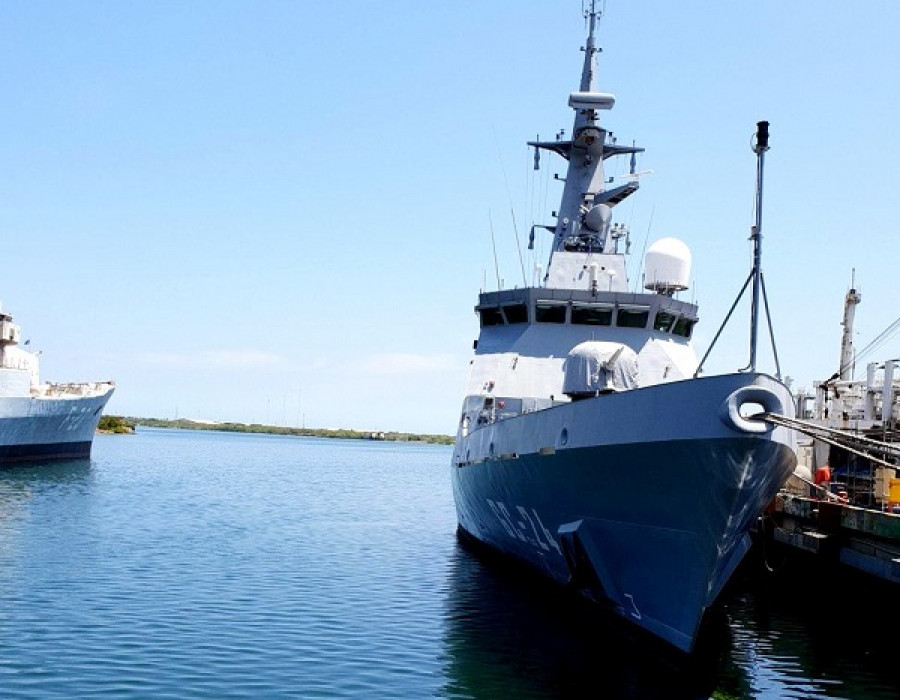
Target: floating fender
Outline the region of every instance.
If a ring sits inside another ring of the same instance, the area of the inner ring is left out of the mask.
[[[784,407],[780,397],[773,391],[764,387],[756,386],[745,386],[734,391],[724,401],[720,410],[720,417],[727,426],[741,432],[761,434],[773,431],[774,425],[758,420],[751,420],[742,416],[740,412],[741,407],[747,404],[759,404],[765,413],[783,414]]]

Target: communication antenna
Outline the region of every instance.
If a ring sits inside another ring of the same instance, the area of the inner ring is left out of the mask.
[[[495,130],[493,130],[494,139],[498,157],[506,188],[512,222],[523,282],[524,286],[527,286],[527,280],[518,229],[515,214],[512,197],[507,176]]]
[[[762,206],[764,159],[765,152],[769,150],[769,121],[759,121],[757,125],[756,140],[753,150],[757,157],[757,170],[755,212],[755,222],[751,229],[751,239],[753,243],[753,262],[751,271],[747,279],[694,374],[695,378],[701,373],[702,367],[746,289],[752,281],[750,344],[750,357],[748,365],[740,371],[756,371],[759,308],[760,296],[764,305],[776,369],[776,378],[780,381],[781,375],[768,303],[761,263],[762,251]]]
[[[756,221],[751,233],[754,246],[752,275],[753,281],[752,287],[750,360],[746,369],[752,371],[756,370],[758,323],[760,292],[762,292],[768,316],[768,309],[762,275],[761,257],[762,253],[762,221],[763,173],[765,152],[769,150],[768,140],[769,136],[768,130],[769,124],[766,120],[757,123],[757,136],[754,151],[757,155]]]
[[[637,292],[638,279],[639,280],[643,273],[643,262],[646,251],[655,212],[655,205],[651,210],[651,211],[646,233],[644,238],[642,250],[638,265],[638,269],[632,292]]]
[[[489,209],[489,223],[491,234],[492,245],[495,268],[496,275],[497,279],[497,289],[500,290],[500,281],[499,268],[496,248],[495,237],[491,213]]]

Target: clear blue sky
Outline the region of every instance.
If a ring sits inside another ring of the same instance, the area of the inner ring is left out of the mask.
[[[523,247],[531,222],[548,223],[560,189],[534,178],[526,140],[572,127],[567,97],[578,86],[584,30],[579,0],[493,0],[483,3],[250,1],[37,1],[0,4],[0,235],[3,246],[0,298],[42,355],[43,377],[52,381],[114,379],[119,384],[108,413],[330,427],[453,433],[478,324],[472,310],[481,284],[496,285],[491,243],[491,219],[505,286],[522,283],[511,208]],[[635,275],[645,240],[676,235],[692,248],[694,288],[683,296],[701,304],[696,346],[702,355],[749,272],[755,158],[750,147],[757,120],[771,121],[763,213],[764,267],[782,368],[798,388],[837,370],[843,297],[854,267],[862,299],[857,316],[857,348],[869,342],[899,316],[894,240],[900,166],[897,30],[900,6],[895,0],[730,2],[610,0],[599,34],[601,88],[617,94],[617,106],[603,122],[621,140],[647,148],[639,167],[655,172],[617,213],[633,230]],[[712,372],[746,365],[748,312],[744,303],[706,366]],[[868,360],[900,356],[897,339]],[[564,168],[545,155],[543,178]],[[773,368],[763,343],[761,368]]]

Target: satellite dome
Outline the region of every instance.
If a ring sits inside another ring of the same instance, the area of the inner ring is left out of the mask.
[[[672,237],[666,237],[658,240],[651,244],[646,253],[644,264],[644,288],[666,294],[687,289],[689,285],[691,262],[691,253],[686,244],[680,240]]]

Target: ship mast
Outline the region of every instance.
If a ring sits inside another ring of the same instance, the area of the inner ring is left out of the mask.
[[[747,367],[740,370],[756,372],[757,356],[757,344],[759,317],[759,304],[761,299],[764,305],[775,366],[777,379],[781,381],[781,374],[771,317],[769,311],[761,260],[762,256],[762,205],[764,158],[765,152],[769,150],[769,121],[759,121],[757,125],[756,140],[753,150],[757,157],[757,169],[755,210],[755,222],[752,226],[750,239],[753,243],[753,261],[751,270],[738,295],[694,373],[695,378],[701,374],[703,366],[748,286],[752,285],[750,343],[750,359]]]
[[[761,263],[762,249],[762,217],[763,173],[765,152],[769,150],[768,140],[769,136],[768,129],[770,124],[766,121],[760,121],[757,125],[756,143],[754,149],[758,159],[756,197],[756,218],[751,235],[753,242],[752,292],[751,313],[750,360],[748,370],[756,372],[756,362],[760,294],[762,280],[762,267]]]
[[[856,305],[861,301],[861,296],[855,288],[855,270],[851,277],[851,286],[846,295],[842,322],[843,330],[842,334],[839,376],[840,380],[852,380],[855,359],[853,345],[853,329]]]
[[[596,44],[595,36],[597,21],[600,14],[592,0],[586,15],[588,22],[588,34],[583,50],[585,54],[578,93],[572,93],[569,98],[569,106],[575,110],[571,142],[559,144],[566,147],[565,157],[569,160],[555,232],[553,251],[558,252],[566,249],[566,240],[592,230],[603,240],[607,232],[608,225],[606,216],[594,226],[585,226],[584,215],[593,207],[596,194],[603,191],[605,184],[604,166],[604,144],[607,132],[599,126],[598,111],[612,109],[615,99],[612,95],[596,91],[597,76],[596,56],[601,50]]]
[[[587,39],[584,48],[585,56],[580,86],[581,92],[593,92],[595,87],[595,70],[596,62],[594,57],[601,49],[597,48],[595,42],[595,32],[596,20],[600,13],[595,10],[595,0],[591,0],[590,9],[587,14],[589,23],[589,30]]]
[[[602,49],[597,46],[596,33],[601,13],[598,0],[591,0],[585,14],[588,26],[587,38],[582,49],[585,53],[578,91],[569,94],[568,105],[575,111],[571,139],[565,140],[561,131],[553,141],[531,141],[527,143],[536,149],[535,168],[539,165],[538,149],[550,150],[568,161],[559,208],[554,213],[556,224],[538,227],[550,231],[554,236],[544,281],[545,285],[568,288],[575,276],[574,271],[582,269],[591,262],[592,255],[618,254],[617,243],[627,232],[622,225],[612,225],[612,208],[639,189],[639,173],[635,172],[635,154],[643,152],[644,148],[617,144],[611,133],[601,126],[599,111],[612,109],[615,103],[615,95],[597,91],[598,76],[596,58]],[[631,174],[626,183],[608,189],[604,169],[604,159],[622,155],[632,155]],[[608,288],[627,291],[627,282],[624,267],[618,272],[609,273]]]

